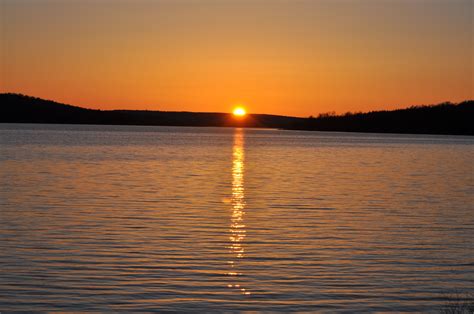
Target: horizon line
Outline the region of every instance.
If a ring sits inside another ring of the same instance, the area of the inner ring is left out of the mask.
[[[411,105],[394,109],[379,109],[367,111],[347,111],[343,113],[337,113],[334,111],[321,112],[315,115],[303,116],[293,116],[268,113],[259,113],[247,112],[247,115],[262,115],[286,117],[303,119],[312,118],[316,118],[319,116],[324,115],[343,116],[347,114],[365,114],[375,112],[388,112],[419,107],[431,107],[444,104],[460,104],[466,102],[474,101],[474,99],[466,99],[458,102],[454,102],[447,100],[438,103],[426,104],[421,104]],[[182,113],[224,114],[228,114],[232,115],[232,112],[203,111],[172,110],[146,109],[98,109],[67,103],[57,101],[52,99],[48,99],[16,92],[0,92],[0,95],[13,95],[53,102],[59,104],[88,110],[92,110],[105,112],[118,111],[131,111],[140,112],[138,111],[157,112]]]

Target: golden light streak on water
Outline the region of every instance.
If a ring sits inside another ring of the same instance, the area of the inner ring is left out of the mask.
[[[232,260],[228,262],[232,269],[227,274],[233,281],[227,286],[230,288],[234,288],[242,294],[249,295],[250,293],[247,289],[236,283],[235,278],[240,276],[243,274],[236,271],[240,259],[244,258],[245,249],[243,245],[246,235],[244,220],[245,210],[244,176],[244,133],[243,129],[236,129],[234,135],[232,170],[232,189],[231,210],[230,233],[229,238],[230,242],[228,247],[230,251]]]

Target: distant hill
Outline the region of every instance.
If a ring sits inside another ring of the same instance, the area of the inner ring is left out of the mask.
[[[354,132],[389,133],[435,134],[474,135],[474,100],[469,100],[457,104],[449,103],[442,103],[437,105],[421,106],[413,106],[409,108],[387,111],[374,111],[366,113],[347,113],[343,115],[324,114],[320,115],[316,118],[310,118],[298,125],[297,129],[306,130],[331,131]]]
[[[290,128],[303,122],[306,118],[299,118],[260,114],[250,114],[243,119],[236,119],[232,114],[226,113],[177,112],[167,111],[127,110],[96,110],[83,108],[19,94],[4,93],[0,95],[0,123],[44,123],[67,124],[95,124],[118,125],[147,125],[182,126],[253,127],[276,128]]]
[[[317,117],[303,118],[261,114],[251,114],[242,119],[237,119],[227,113],[204,113],[136,110],[95,110],[78,107],[18,94],[5,93],[0,95],[0,123],[36,123],[134,125],[193,126],[244,127],[274,128],[298,130],[361,132],[394,133],[455,134],[464,135],[474,135],[474,101],[470,100],[458,104],[446,103],[429,106],[419,106],[390,111],[376,111],[365,113],[348,113],[344,115],[322,114]]]

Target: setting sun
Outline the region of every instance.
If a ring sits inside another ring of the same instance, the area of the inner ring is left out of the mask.
[[[246,111],[245,108],[241,107],[236,107],[233,111],[233,115],[238,116],[244,116],[246,115]]]

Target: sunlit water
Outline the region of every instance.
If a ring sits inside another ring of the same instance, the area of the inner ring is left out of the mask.
[[[209,128],[42,125],[4,125],[0,127],[0,311],[58,310],[71,311],[155,311],[273,310],[292,311],[438,311],[453,293],[474,293],[474,182],[473,177],[474,137],[360,134]]]

